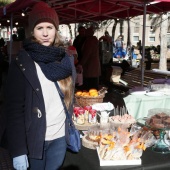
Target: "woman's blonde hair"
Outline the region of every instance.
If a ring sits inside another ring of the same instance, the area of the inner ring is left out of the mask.
[[[62,80],[58,81],[60,87],[62,92],[63,92],[64,96],[64,100],[67,108],[68,110],[73,100],[73,83],[72,76],[70,76]],[[60,46],[64,46],[64,42],[61,40],[61,36],[59,34],[57,30],[56,33],[56,34],[54,42],[54,46],[58,47]]]

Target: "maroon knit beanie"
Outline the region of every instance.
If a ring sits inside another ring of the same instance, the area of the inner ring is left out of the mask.
[[[58,16],[55,10],[48,6],[48,4],[44,2],[40,2],[36,3],[33,7],[31,13],[30,11],[28,22],[29,20],[29,25],[30,31],[33,31],[34,28],[38,23],[43,22],[48,22],[53,23],[57,30],[59,23],[59,21]]]

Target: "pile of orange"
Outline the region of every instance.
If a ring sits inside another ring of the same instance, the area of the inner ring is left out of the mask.
[[[97,89],[91,89],[88,91],[78,91],[77,90],[76,95],[80,96],[93,97],[97,97],[98,95],[98,93]]]

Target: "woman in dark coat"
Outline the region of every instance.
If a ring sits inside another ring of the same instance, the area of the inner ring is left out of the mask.
[[[94,35],[94,32],[93,27],[91,27],[86,29],[86,39],[82,47],[82,57],[80,61],[79,62],[80,66],[81,64],[83,68],[83,86],[84,90],[88,90],[92,88],[99,89],[99,78],[101,74],[101,70],[99,54],[99,41],[96,36],[92,36]]]
[[[67,131],[67,121],[63,101],[71,114],[73,108],[73,103],[75,75],[74,64],[70,59],[63,47],[60,47],[61,43],[57,30],[59,24],[58,17],[55,11],[43,2],[38,2],[33,8],[29,15],[29,25],[32,37],[24,42],[23,45],[24,50],[20,51],[19,55],[10,65],[7,82],[6,101],[7,125],[7,133],[9,149],[13,159],[13,165],[16,170],[26,170],[29,166],[31,170],[56,170],[60,168],[63,162],[66,153]]]

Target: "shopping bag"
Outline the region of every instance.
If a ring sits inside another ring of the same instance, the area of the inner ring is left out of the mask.
[[[79,152],[79,151],[81,148],[80,134],[78,130],[77,130],[73,124],[71,125],[69,125],[68,130],[69,139],[67,140],[69,140],[67,144],[67,149],[72,151],[73,152]]]

